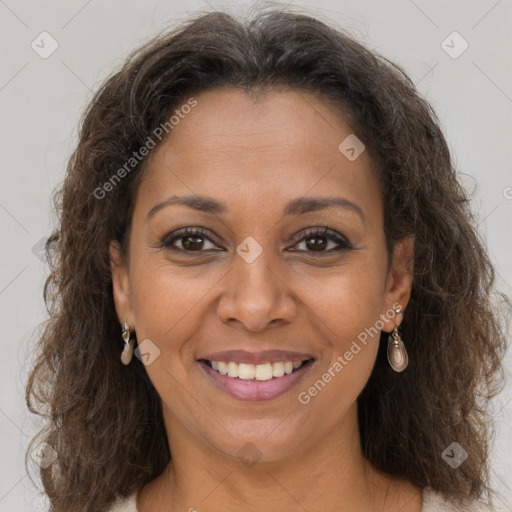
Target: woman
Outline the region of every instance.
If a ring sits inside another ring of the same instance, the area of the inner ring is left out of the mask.
[[[261,510],[390,511],[489,510],[488,419],[484,401],[498,391],[500,362],[506,342],[494,301],[492,265],[474,227],[465,193],[458,183],[447,146],[433,111],[401,70],[345,35],[308,16],[273,11],[264,13],[245,24],[219,12],[199,16],[173,32],[159,37],[130,56],[123,68],[104,83],[84,115],[78,146],[69,163],[60,201],[60,225],[47,244],[53,267],[44,291],[52,313],[40,343],[40,357],[27,385],[27,406],[51,419],[39,438],[56,453],[52,464],[41,464],[41,477],[53,511]]]

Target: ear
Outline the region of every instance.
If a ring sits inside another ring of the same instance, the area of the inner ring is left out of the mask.
[[[395,309],[398,304],[403,314],[408,304],[410,298],[413,280],[414,246],[414,239],[410,236],[397,241],[393,249],[392,259],[386,285],[386,297],[385,299],[386,311],[381,317],[384,324],[383,331],[390,332],[402,322],[403,315],[395,313]]]
[[[114,240],[110,244],[109,249],[110,263],[113,287],[113,296],[118,320],[122,326],[126,321],[131,329],[135,330],[135,317],[131,307],[130,290],[130,286],[127,266],[122,255],[120,243]]]

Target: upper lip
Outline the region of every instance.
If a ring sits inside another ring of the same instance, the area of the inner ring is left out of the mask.
[[[312,354],[279,350],[271,350],[256,352],[251,352],[244,350],[229,350],[210,353],[202,356],[198,359],[206,359],[210,361],[217,361],[232,362],[259,365],[257,364],[280,362],[285,362],[289,361],[294,362],[298,362],[313,358]]]

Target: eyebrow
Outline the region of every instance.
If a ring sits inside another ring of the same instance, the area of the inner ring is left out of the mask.
[[[283,213],[284,216],[301,215],[311,212],[322,210],[331,207],[338,207],[352,211],[358,214],[362,221],[365,222],[365,217],[361,208],[356,204],[346,198],[338,197],[302,197],[293,200],[286,204]],[[159,211],[164,208],[173,205],[183,205],[198,211],[215,215],[222,214],[228,212],[228,207],[211,197],[194,195],[184,196],[178,196],[174,195],[153,206],[146,215],[146,222]]]

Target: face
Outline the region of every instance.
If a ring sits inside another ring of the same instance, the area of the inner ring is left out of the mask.
[[[374,367],[381,329],[390,332],[402,319],[392,309],[398,302],[404,311],[410,294],[412,245],[409,239],[398,243],[389,262],[383,228],[383,204],[368,152],[340,151],[340,143],[353,133],[342,111],[326,101],[302,92],[278,90],[256,97],[243,92],[223,88],[195,96],[197,103],[150,156],[136,198],[129,244],[129,262],[123,261],[114,243],[111,247],[114,297],[120,323],[128,322],[146,359],[146,370],[161,399],[172,452],[180,434],[195,439],[198,446],[235,457],[250,441],[267,460],[279,460],[312,447],[328,434],[355,419],[356,401]]]

